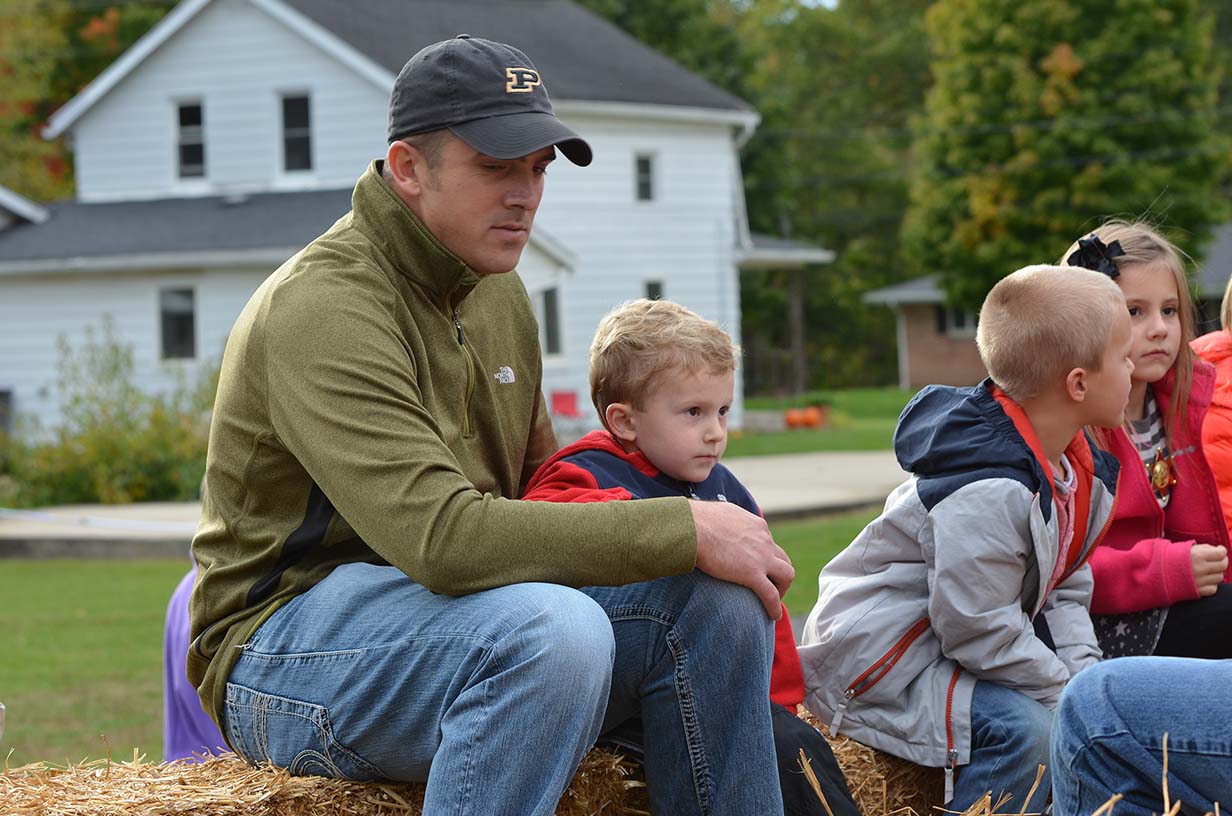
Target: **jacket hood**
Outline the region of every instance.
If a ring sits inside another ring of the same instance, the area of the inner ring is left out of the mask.
[[[902,411],[894,437],[894,448],[900,465],[907,471],[924,477],[995,468],[1010,468],[1042,477],[1036,456],[1015,429],[1013,422],[993,396],[991,379],[971,387],[929,386],[920,391]]]
[[[561,460],[584,451],[599,451],[611,454],[633,465],[636,469],[653,478],[659,474],[659,470],[640,451],[631,453],[627,452],[610,432],[604,429],[590,431],[578,440],[561,448],[549,457],[539,469],[528,485],[525,492],[530,493],[537,485],[541,476],[549,471],[550,467]]]
[[[1192,341],[1191,346],[1196,353],[1204,360],[1217,366],[1232,356],[1232,333],[1221,329],[1204,335]]]

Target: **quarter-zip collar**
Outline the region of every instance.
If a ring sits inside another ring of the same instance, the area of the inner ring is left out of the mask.
[[[441,243],[387,184],[382,175],[384,161],[374,160],[357,184],[352,195],[352,224],[372,242],[399,273],[438,296],[443,306],[452,310],[483,278]]]

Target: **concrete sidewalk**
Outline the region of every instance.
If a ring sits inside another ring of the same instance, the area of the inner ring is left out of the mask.
[[[187,557],[189,545],[199,514],[199,502],[147,503],[114,506],[108,505],[61,506],[33,512],[7,513],[0,509],[0,557]],[[796,454],[728,459],[724,462],[754,495],[769,520],[809,516],[880,504],[889,492],[905,478],[891,451]]]

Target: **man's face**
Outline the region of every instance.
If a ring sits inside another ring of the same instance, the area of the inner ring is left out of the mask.
[[[418,196],[412,207],[428,229],[446,247],[480,275],[501,274],[514,269],[528,240],[534,217],[542,197],[547,166],[555,159],[555,149],[551,146],[517,159],[497,159],[481,153],[457,137],[448,138],[433,167],[425,168]]]

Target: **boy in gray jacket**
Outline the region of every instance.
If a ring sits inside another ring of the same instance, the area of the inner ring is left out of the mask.
[[[969,389],[929,385],[904,408],[895,435],[896,457],[912,477],[889,496],[882,514],[820,572],[819,598],[806,623],[800,650],[809,708],[838,732],[915,763],[946,769],[946,800],[960,812],[987,793],[1012,795],[1015,811],[1027,798],[1040,764],[1047,764],[1052,710],[1070,676],[1101,658],[1087,609],[1093,583],[1087,560],[1112,515],[1117,460],[1092,446],[1082,427],[1121,425],[1132,371],[1129,314],[1118,286],[1105,275],[1080,269],[1034,265],[1007,276],[990,291],[981,310],[976,344],[991,378]],[[1046,776],[1032,800],[1041,810],[1050,785]]]

